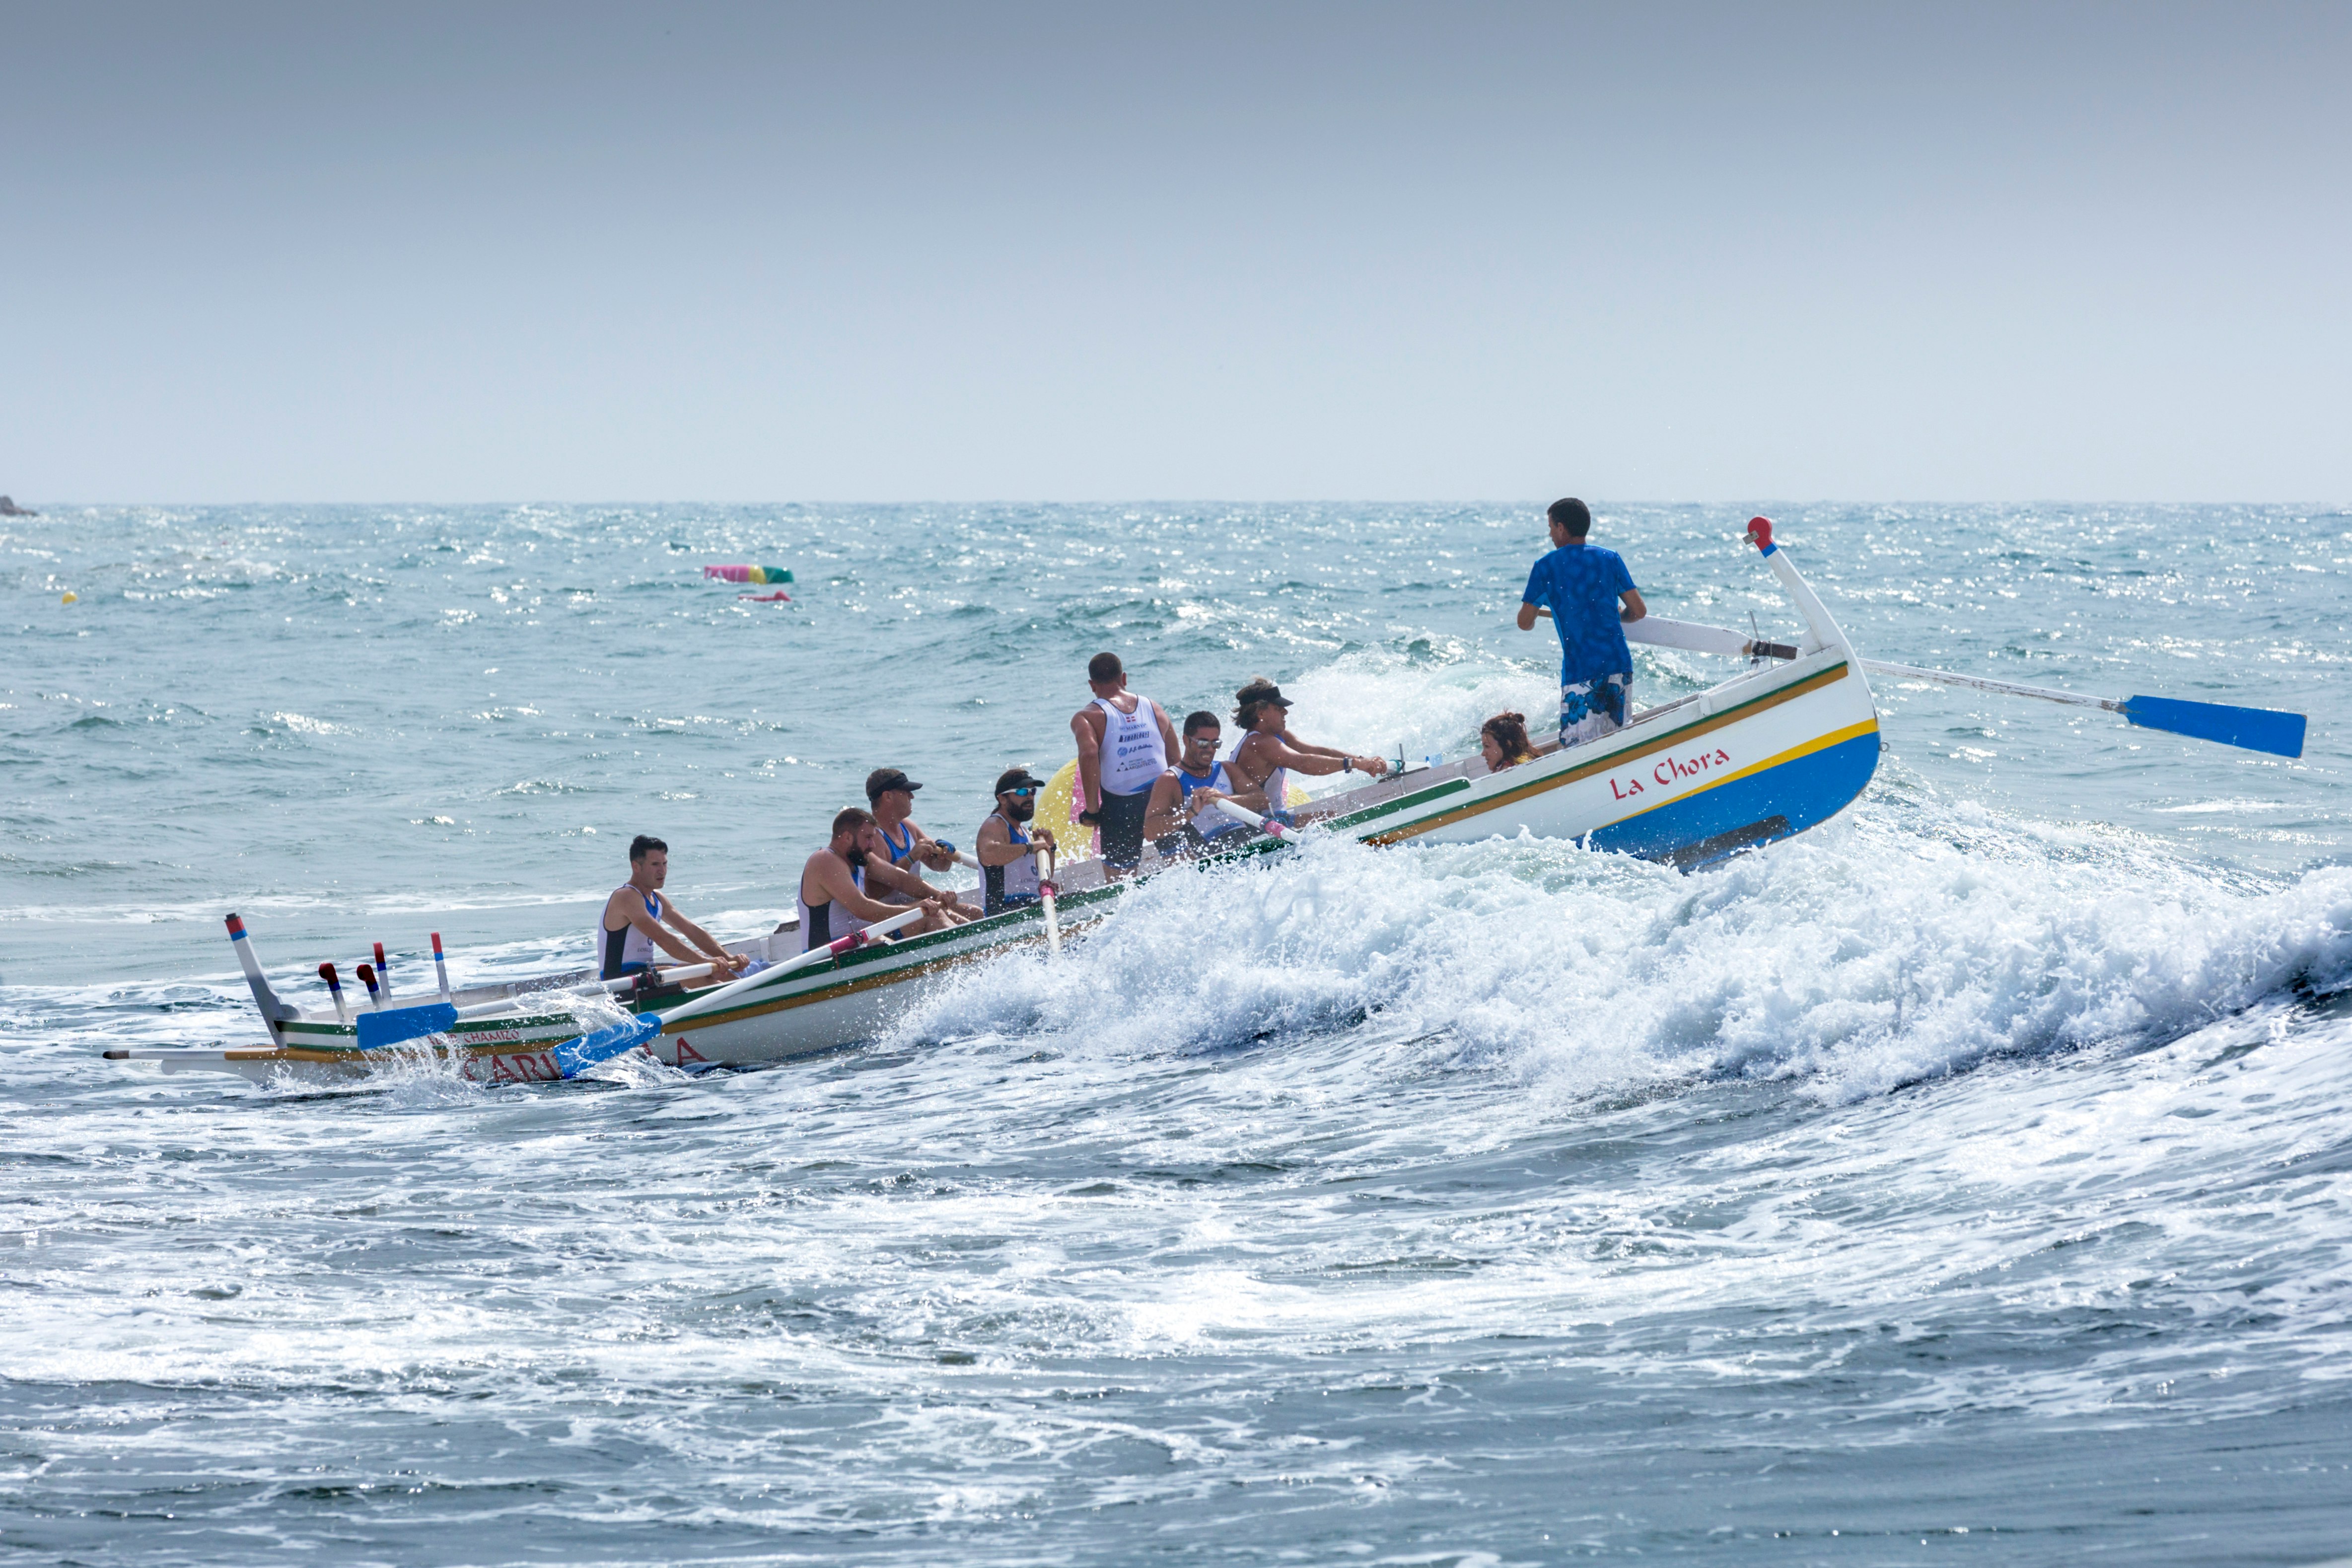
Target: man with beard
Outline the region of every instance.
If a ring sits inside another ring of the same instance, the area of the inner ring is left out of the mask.
[[[892,867],[873,816],[862,808],[849,807],[835,815],[828,845],[807,858],[801,876],[797,899],[803,952],[824,946],[871,923],[904,913],[907,904],[886,902],[871,895],[871,891],[898,892],[928,910],[923,920],[902,931],[911,936],[961,922],[915,874]]]
[[[1002,773],[995,784],[996,807],[977,829],[973,854],[982,866],[983,914],[992,915],[1038,900],[1040,878],[1035,858],[1041,852],[1057,849],[1052,831],[1040,827],[1033,835],[1024,827],[1034,818],[1037,793],[1045,785],[1024,768],[1017,767]]]

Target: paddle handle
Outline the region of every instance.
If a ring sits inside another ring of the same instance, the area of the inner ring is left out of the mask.
[[[318,966],[318,973],[328,987],[339,1022],[349,1023],[349,1016],[335,968],[331,962],[324,962]]]

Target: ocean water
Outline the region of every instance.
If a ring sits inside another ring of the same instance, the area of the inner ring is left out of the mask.
[[[2047,684],[2300,709],[2312,742],[2294,763],[2128,728],[2110,714],[1877,681],[1888,745],[1869,794],[1831,826],[1697,876],[1534,839],[1377,851],[1324,842],[1276,863],[1149,883],[1057,963],[1019,955],[971,971],[864,1047],[814,1063],[696,1079],[637,1064],[571,1086],[485,1090],[423,1069],[332,1092],[124,1069],[102,1047],[258,1041],[219,921],[236,909],[280,985],[383,940],[411,978],[438,929],[460,980],[585,962],[588,922],[640,830],[667,838],[677,901],[725,936],[766,929],[827,819],[877,764],[908,768],[933,833],[967,837],[1001,768],[1061,763],[1088,654],[1110,647],[1170,709],[1218,708],[1253,674],[1282,679],[1304,734],[1391,755],[1464,751],[1487,712],[1546,713],[1554,645],[1509,623],[1542,530],[1532,506],[57,509],[0,528],[0,1543],[16,1560],[82,1563],[1538,1563],[1655,1555],[1752,1563],[2312,1563],[2352,1552],[2352,514],[2304,508],[1787,506],[1780,535],[1866,654]],[[1727,507],[1601,508],[1654,610],[1771,632],[1793,625]],[[726,560],[792,566],[792,604],[749,604],[699,569]],[[1655,701],[1722,673],[1703,657],[1638,651],[1637,698]]]

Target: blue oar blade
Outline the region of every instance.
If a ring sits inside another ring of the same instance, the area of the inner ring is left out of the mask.
[[[2307,727],[2305,716],[2298,713],[2136,695],[2124,705],[2123,714],[2135,725],[2289,757],[2301,756]]]
[[[662,1018],[650,1015],[621,1024],[614,1025],[557,1046],[552,1054],[564,1079],[575,1078],[584,1069],[647,1044],[658,1037],[662,1028]]]
[[[456,1007],[448,1004],[432,1004],[404,1008],[362,1013],[356,1023],[358,1045],[362,1049],[373,1049],[445,1032],[454,1027],[458,1020]]]

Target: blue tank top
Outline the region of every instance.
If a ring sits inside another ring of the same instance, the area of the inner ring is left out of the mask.
[[[1223,763],[1219,761],[1206,779],[1197,779],[1181,766],[1174,770],[1183,800],[1187,801],[1197,789],[1215,788],[1225,794],[1237,794]],[[1188,825],[1204,842],[1229,833],[1247,830],[1247,824],[1212,806],[1205,829],[1197,822]]]
[[[912,857],[918,837],[910,818],[904,826],[905,837],[903,844],[892,838],[887,829],[881,826],[877,819],[876,825],[886,844],[893,867],[907,865]]]

